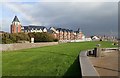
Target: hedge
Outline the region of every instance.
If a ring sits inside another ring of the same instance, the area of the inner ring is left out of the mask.
[[[55,42],[59,40],[57,39],[55,39],[53,35],[49,33],[42,33],[36,32],[38,33],[12,33],[14,34],[8,33],[3,33],[2,36],[2,43],[5,44],[16,43],[20,41],[29,41],[30,43],[30,39],[33,37],[36,43],[37,42],[50,42],[55,41]]]

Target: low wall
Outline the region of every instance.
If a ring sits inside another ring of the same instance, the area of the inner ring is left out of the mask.
[[[59,43],[63,43],[74,42],[82,42],[89,41],[93,41],[91,40],[87,40],[83,39],[85,40],[59,40]]]
[[[0,51],[4,51],[17,50],[30,48],[39,47],[45,46],[56,45],[59,43],[57,42],[43,42],[41,43],[21,43],[7,44],[0,44]]]
[[[98,73],[90,61],[87,55],[87,52],[89,51],[83,51],[81,52],[80,52],[79,56],[79,60],[81,69],[82,77],[85,78],[92,78],[94,75],[95,78],[99,78],[99,74]]]

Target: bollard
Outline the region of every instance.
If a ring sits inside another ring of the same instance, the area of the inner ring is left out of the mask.
[[[100,57],[101,55],[101,51],[100,46],[102,45],[98,44],[96,46],[98,47],[95,47],[93,51],[93,55],[96,57]]]
[[[97,56],[97,48],[94,48],[93,53],[96,58]]]
[[[101,57],[101,51],[100,46],[102,45],[98,44],[96,45],[97,47],[97,51],[96,54],[97,52],[96,56],[98,57]]]

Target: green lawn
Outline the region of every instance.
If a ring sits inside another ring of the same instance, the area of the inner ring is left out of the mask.
[[[72,76],[80,76],[80,70],[78,58],[79,52],[83,50],[94,48],[97,43],[98,45],[98,43],[102,45],[101,47],[116,47],[111,45],[113,44],[110,42],[81,42],[79,43],[67,43],[51,46],[42,47],[38,48],[34,48],[22,50],[20,50],[9,52],[3,52],[2,54],[3,64],[3,73],[2,71],[3,76]]]

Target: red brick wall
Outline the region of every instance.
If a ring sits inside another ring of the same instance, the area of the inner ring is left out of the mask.
[[[71,33],[70,36],[71,34],[70,39],[73,40],[75,39],[74,33],[72,31]]]
[[[18,25],[18,32],[21,32],[21,25]]]
[[[63,31],[60,31],[59,34],[59,40],[63,40]]]
[[[18,25],[18,30],[17,32],[16,27],[14,23],[11,25],[11,33],[14,33],[21,32],[21,25]]]
[[[67,40],[67,32],[65,31],[63,35],[63,40]]]
[[[16,26],[15,25],[11,25],[11,33],[16,33]]]
[[[70,40],[70,32],[68,32],[67,35],[67,40]]]

